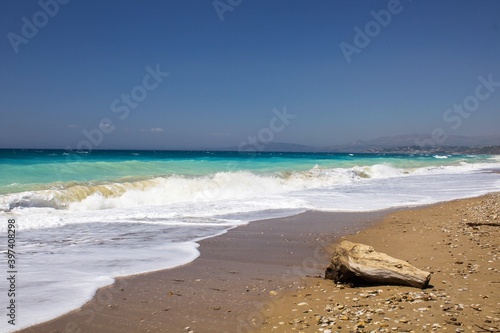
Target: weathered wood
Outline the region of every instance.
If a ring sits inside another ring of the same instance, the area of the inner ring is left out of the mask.
[[[331,262],[325,272],[325,278],[334,280],[336,282],[349,283],[354,285],[367,284],[379,284],[404,285],[421,288],[427,287],[431,277],[430,273],[419,269],[402,260],[391,257],[386,254],[375,251],[372,247],[362,244],[350,242],[343,240],[336,248],[332,256]]]
[[[465,223],[467,224],[465,225],[473,227],[480,226],[487,226],[500,227],[500,223],[490,223],[486,222],[482,223],[480,222],[476,223],[472,222]]]

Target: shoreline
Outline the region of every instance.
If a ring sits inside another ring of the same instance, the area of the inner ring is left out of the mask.
[[[255,310],[255,303],[265,303],[269,298],[268,289],[282,290],[292,288],[303,274],[320,274],[328,259],[324,249],[341,236],[354,231],[361,230],[373,224],[390,212],[401,208],[371,212],[332,212],[310,211],[287,217],[255,221],[231,229],[223,234],[199,241],[200,256],[190,263],[169,269],[116,278],[113,284],[99,289],[91,300],[78,309],[53,319],[16,331],[21,332],[134,332],[141,331],[162,332],[178,332],[186,327],[195,332],[235,332],[236,326],[227,319],[234,318],[247,325],[248,314]],[[303,267],[299,265],[306,258],[315,258],[313,267]]]
[[[330,245],[349,234],[348,239],[352,239],[354,233],[369,234],[385,223],[383,220],[393,215],[429,209],[478,198],[470,198],[414,207],[405,207],[372,212],[348,213],[309,211],[293,216],[252,222],[229,230],[225,234],[199,241],[200,256],[192,262],[175,268],[117,278],[114,284],[98,290],[91,301],[76,310],[54,319],[16,332],[134,332],[138,331],[163,332],[249,332],[259,327],[268,329],[273,317],[267,317],[270,307],[287,309],[283,304],[290,304],[290,295],[303,285],[316,284],[329,260]],[[383,253],[385,249],[375,248]]]

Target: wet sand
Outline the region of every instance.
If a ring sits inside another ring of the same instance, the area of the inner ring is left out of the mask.
[[[173,269],[117,279],[114,285],[100,289],[91,301],[78,310],[53,320],[21,331],[26,332],[229,332],[428,332],[500,332],[500,280],[498,226],[500,222],[500,194],[492,194],[482,197],[455,201],[417,208],[366,213],[338,213],[308,212],[291,217],[254,222],[231,230],[226,234],[200,242],[201,256],[192,263]],[[341,237],[373,246],[377,250],[408,261],[419,268],[432,272],[431,287],[424,290],[406,287],[384,286],[349,288],[322,278],[332,247]]]
[[[247,225],[238,227],[220,236],[200,241],[200,257],[191,263],[177,268],[121,278],[117,279],[114,285],[100,289],[92,300],[79,309],[51,321],[20,330],[20,332],[98,332],[102,333],[125,332],[246,332],[262,323],[261,306],[269,301],[272,290],[281,291],[295,288],[305,275],[320,275],[329,259],[324,248],[346,233],[365,228],[386,215],[386,211],[366,213],[328,213],[311,211],[291,217],[253,222]]]

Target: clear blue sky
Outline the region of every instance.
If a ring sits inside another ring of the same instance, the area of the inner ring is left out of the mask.
[[[3,0],[0,4],[0,147],[53,148],[74,148],[86,138],[82,131],[92,132],[98,149],[163,149],[237,146],[250,135],[256,136],[262,128],[270,128],[274,108],[296,115],[288,124],[273,133],[274,141],[323,146],[382,136],[430,132],[435,128],[443,128],[447,134],[475,136],[498,134],[500,122],[500,87],[480,88],[482,98],[475,107],[473,98],[468,100],[474,110],[467,118],[455,112],[448,114],[448,122],[443,119],[446,110],[474,95],[481,76],[500,83],[500,0],[401,0],[385,27],[375,22],[371,11],[389,10],[391,1],[289,0],[223,0],[219,1],[232,9],[224,12],[221,20],[212,0],[115,0],[73,0],[60,5],[53,18],[47,14],[36,0]],[[342,42],[355,46],[356,27],[365,30],[367,24],[372,29],[370,43],[351,55],[348,64],[340,46]],[[170,73],[159,84],[150,77],[145,80],[151,91],[142,88],[148,66],[154,70],[158,65],[161,71]],[[134,88],[138,100],[126,115],[121,95],[130,95]],[[96,132],[105,117],[111,121],[110,127],[102,126],[101,137]],[[42,0],[50,12],[55,11],[54,0]],[[35,36],[26,26],[35,22],[40,26]]]

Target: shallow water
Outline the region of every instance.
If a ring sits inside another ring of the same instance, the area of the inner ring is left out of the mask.
[[[80,306],[92,296],[97,288],[112,283],[114,277],[178,266],[193,260],[199,255],[196,241],[222,233],[233,227],[250,221],[292,215],[311,209],[330,211],[366,211],[405,206],[419,205],[479,195],[500,190],[500,174],[482,172],[486,169],[500,168],[500,158],[493,156],[431,156],[268,153],[245,155],[234,152],[94,152],[90,154],[79,154],[60,151],[0,151],[0,219],[16,218],[18,230],[16,251],[18,255],[18,302],[23,305],[19,313],[17,329],[52,318]],[[0,239],[6,240],[6,224],[0,224]],[[6,298],[6,284],[0,284],[0,295]],[[10,330],[1,323],[0,331]]]

